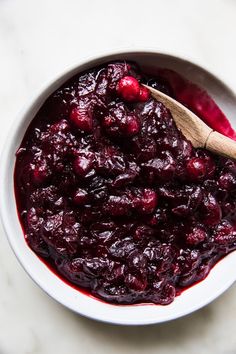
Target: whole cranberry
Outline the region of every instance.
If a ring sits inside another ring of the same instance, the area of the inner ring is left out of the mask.
[[[117,91],[118,95],[122,97],[125,101],[130,102],[134,102],[138,100],[140,91],[140,87],[139,83],[134,77],[130,76],[125,76],[119,81],[117,87]]]
[[[216,167],[216,165],[214,161],[213,157],[209,151],[202,149],[200,149],[195,151],[196,153],[196,157],[202,159],[204,162],[206,171],[205,176],[205,177],[209,178],[213,178],[215,173]]]
[[[72,109],[70,113],[70,119],[74,124],[77,127],[85,132],[91,132],[92,128],[92,118],[87,114],[89,113],[85,111],[76,107]]]
[[[205,176],[206,172],[206,167],[205,162],[203,159],[199,158],[196,157],[189,160],[187,164],[187,172],[190,178],[195,181],[196,180],[202,179]]]
[[[146,87],[142,86],[141,85],[138,99],[138,101],[143,102],[149,101],[148,100],[150,97],[150,92]]]
[[[219,187],[226,190],[229,190],[236,186],[236,180],[232,173],[228,172],[221,175],[218,182],[219,183]]]
[[[127,117],[126,122],[124,129],[125,134],[129,136],[132,136],[138,133],[140,129],[140,124],[137,117],[133,115],[131,115]]]
[[[206,167],[206,175],[208,178],[212,178],[214,175],[216,168],[216,167],[215,163],[211,157],[207,157],[209,158],[205,159]]]

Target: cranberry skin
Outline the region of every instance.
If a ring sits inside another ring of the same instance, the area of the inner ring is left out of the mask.
[[[51,126],[51,131],[55,134],[63,132],[64,133],[68,132],[70,129],[69,123],[64,119],[60,121]]]
[[[85,132],[91,132],[92,128],[92,119],[88,114],[88,113],[83,111],[80,109],[75,107],[75,108],[72,109],[70,113],[70,119],[73,124],[80,129]]]
[[[86,190],[82,189],[78,189],[75,194],[73,199],[75,204],[80,206],[81,205],[85,205],[88,200],[88,194]]]
[[[43,225],[41,233],[44,240],[49,246],[53,247],[55,251],[62,255],[67,256],[71,256],[76,254],[78,246],[78,242],[81,225],[77,222],[73,213],[60,212],[60,213],[49,216],[45,221]]]
[[[194,181],[200,180],[201,179],[205,176],[206,172],[206,166],[204,160],[200,158],[191,158],[187,164],[187,172],[189,177]]]
[[[49,167],[45,161],[44,161],[38,165],[35,166],[33,170],[33,180],[36,185],[38,185],[42,184],[47,181],[51,173]]]
[[[140,92],[140,87],[139,83],[134,77],[130,76],[125,76],[119,81],[117,87],[117,91],[118,95],[126,101],[129,102],[134,102],[138,100]]]
[[[144,102],[148,101],[148,100],[150,97],[150,92],[146,87],[142,86],[141,85],[138,99],[139,102]]]
[[[87,156],[85,155],[81,155],[76,158],[74,162],[74,170],[78,176],[83,177],[85,177],[90,170],[92,169],[93,165],[93,163],[92,154],[88,154]]]
[[[222,224],[217,225],[216,230],[215,228],[214,242],[219,245],[228,246],[234,242],[236,241],[236,232],[233,226],[229,221],[225,220],[224,220],[220,223]]]
[[[120,216],[127,215],[130,211],[132,207],[132,204],[130,200],[125,196],[113,196],[111,195],[108,200],[105,206],[105,213],[114,216]]]
[[[110,128],[115,122],[115,118],[110,116],[105,116],[103,120],[103,126],[106,128]]]
[[[47,171],[43,169],[39,168],[35,168],[33,172],[33,177],[35,184],[42,184],[47,178]]]
[[[206,164],[206,174],[208,178],[213,178],[215,173],[216,167],[216,166],[212,158],[208,158],[205,160]]]
[[[230,190],[236,187],[236,180],[234,176],[230,173],[225,173],[220,176],[218,183],[219,183],[219,187],[226,190]]]
[[[125,282],[127,286],[131,289],[135,291],[140,292],[144,291],[147,286],[147,280],[133,275],[132,274],[128,274],[125,278]]]
[[[206,232],[201,228],[197,227],[194,227],[191,233],[187,234],[186,239],[187,244],[192,245],[197,245],[205,240],[207,236]]]
[[[135,204],[138,211],[142,214],[148,214],[152,213],[155,209],[157,205],[158,200],[156,192],[150,189],[145,189],[143,193],[141,198],[136,200],[134,203]]]
[[[135,240],[146,240],[148,238],[153,237],[155,232],[152,228],[145,225],[141,225],[137,227],[133,236]]]
[[[209,226],[211,226],[215,225],[219,223],[222,217],[222,212],[221,208],[219,204],[216,200],[213,195],[209,194],[204,199],[203,213],[202,217],[205,224]]]
[[[139,121],[136,116],[128,116],[126,120],[126,125],[125,123],[124,131],[127,136],[132,136],[137,134],[140,130],[140,125]]]
[[[140,121],[136,114],[128,109],[124,103],[125,102],[120,102],[112,101],[109,105],[108,110],[101,115],[101,121],[102,125],[106,131],[107,135],[118,138],[120,137],[133,136],[141,131]]]

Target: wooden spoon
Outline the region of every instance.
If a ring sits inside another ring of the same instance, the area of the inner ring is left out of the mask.
[[[236,141],[233,140],[215,131],[208,126],[197,116],[183,105],[177,101],[163,93],[146,85],[143,85],[150,90],[152,96],[158,101],[164,104],[170,111],[175,122],[177,126],[183,134],[192,144],[196,148],[204,148],[213,152],[214,153],[228,157],[232,159],[236,159]]]

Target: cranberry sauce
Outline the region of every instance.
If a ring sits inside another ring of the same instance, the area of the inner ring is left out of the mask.
[[[169,304],[185,288],[205,278],[212,267],[220,258],[236,248],[236,162],[216,156],[205,150],[194,149],[177,128],[168,110],[160,103],[151,98],[148,91],[139,85],[142,81],[177,98],[175,92],[165,79],[147,77],[133,64],[119,62],[105,65],[74,77],[49,97],[33,120],[16,155],[15,182],[16,202],[26,239],[31,249],[68,281],[98,297],[108,302],[126,304],[149,302],[157,304]]]

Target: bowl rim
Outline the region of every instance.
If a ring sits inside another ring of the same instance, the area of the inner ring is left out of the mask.
[[[0,159],[0,190],[5,192],[7,181],[7,159],[11,152],[11,145],[19,132],[23,122],[27,115],[32,114],[33,108],[42,98],[46,99],[55,89],[54,87],[58,87],[70,77],[76,73],[82,71],[82,66],[87,66],[91,67],[99,62],[105,62],[113,59],[112,57],[135,54],[140,55],[152,55],[167,56],[177,60],[184,61],[195,66],[209,74],[219,82],[236,98],[235,93],[225,80],[222,80],[220,76],[213,73],[203,66],[198,64],[191,58],[187,58],[180,55],[174,55],[165,51],[149,50],[146,49],[142,50],[122,50],[99,53],[95,55],[80,59],[75,63],[63,69],[47,81],[28,101],[18,115],[12,127],[7,135],[6,142],[3,146]],[[144,318],[140,320],[129,318],[119,318],[113,319],[106,315],[100,316],[89,313],[87,309],[76,309],[69,303],[65,301],[47,288],[46,284],[41,282],[37,277],[29,268],[22,254],[18,253],[17,246],[14,241],[14,237],[7,212],[7,208],[4,207],[6,198],[5,193],[0,193],[0,218],[9,243],[18,260],[27,273],[37,285],[41,288],[51,297],[69,309],[86,317],[109,323],[127,325],[144,325],[164,322],[184,316],[206,305],[212,301],[225,291],[228,287],[232,285],[236,279],[236,275],[230,276],[226,282],[221,284],[217,292],[207,297],[204,301],[173,315],[165,316],[165,318]],[[232,252],[221,261],[228,259],[230,264],[236,265],[236,252]],[[109,307],[114,305],[103,303]],[[95,299],[95,301],[100,301]]]

